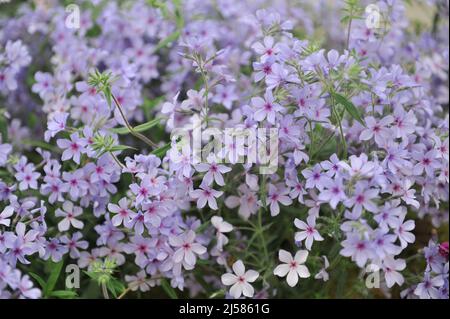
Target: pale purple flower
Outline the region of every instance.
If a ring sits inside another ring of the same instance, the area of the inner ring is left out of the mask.
[[[35,75],[36,82],[32,87],[32,91],[37,94],[44,100],[48,99],[54,92],[55,87],[54,83],[54,79],[53,77],[50,73],[46,73],[38,71]]]
[[[415,227],[415,223],[413,220],[409,220],[405,221],[406,213],[402,213],[392,224],[394,231],[400,241],[402,249],[403,248],[404,248],[410,243],[416,242],[415,241],[415,236],[411,231],[416,228]]]
[[[10,206],[6,206],[0,214],[0,225],[9,226],[10,226],[11,221],[10,218],[13,214],[14,212],[14,207]]]
[[[414,294],[418,296],[419,296],[420,299],[436,299],[439,297],[439,293],[438,288],[442,286],[444,284],[444,280],[439,276],[433,277],[432,278],[430,272],[426,272],[423,281],[417,285],[416,289],[414,290]]]
[[[361,132],[360,139],[364,141],[374,138],[376,143],[379,145],[384,145],[385,141],[391,138],[391,131],[388,127],[395,119],[391,116],[387,116],[379,120],[378,120],[371,116],[365,118],[366,128]]]
[[[215,190],[205,185],[200,185],[200,189],[195,190],[190,192],[190,194],[191,198],[196,199],[197,199],[197,207],[200,209],[204,207],[208,202],[208,205],[211,209],[216,210],[218,209],[216,198],[221,197],[223,193],[224,192]]]
[[[0,167],[5,165],[7,163],[9,152],[10,154],[12,150],[12,146],[9,144],[0,144]],[[1,138],[1,134],[0,136]]]
[[[359,218],[361,216],[363,208],[368,211],[372,213],[377,213],[378,209],[377,205],[373,201],[373,199],[377,198],[380,190],[370,188],[366,182],[357,182],[356,186],[352,197],[348,198],[345,202],[345,205],[350,208],[353,208],[352,212],[355,219]]]
[[[191,269],[195,266],[197,257],[195,255],[203,255],[207,251],[205,247],[195,241],[196,239],[196,235],[194,231],[188,229],[188,231],[178,236],[173,236],[169,237],[169,241],[170,245],[176,249],[173,255],[173,261],[176,263],[182,263],[186,269]]]
[[[68,236],[62,236],[60,239],[61,243],[66,245],[66,246],[69,250],[71,259],[77,259],[80,257],[80,253],[79,249],[83,249],[83,250],[87,249],[89,245],[87,241],[83,240],[81,240],[83,236],[81,232],[75,232],[70,239]]]
[[[292,200],[289,196],[289,189],[284,187],[283,185],[277,185],[269,184],[268,187],[268,191],[266,199],[266,204],[270,206],[271,217],[272,216],[276,216],[280,213],[280,209],[279,204],[280,203],[285,206],[288,206],[292,204]]]
[[[437,153],[435,150],[431,150],[427,152],[413,152],[412,157],[418,162],[414,167],[412,172],[416,175],[420,175],[425,171],[428,176],[433,177],[435,176],[435,170],[439,168],[441,166],[438,160],[437,159]]]
[[[56,263],[62,260],[64,254],[68,253],[69,248],[61,244],[61,242],[56,238],[52,238],[46,243],[44,256],[43,254],[42,258],[45,260],[51,258],[52,261]]]
[[[41,293],[40,289],[34,287],[33,283],[30,279],[28,275],[24,275],[20,280],[18,284],[18,288],[20,292],[20,296],[18,297],[21,299],[25,298],[30,299],[38,299],[41,297]]]
[[[345,193],[345,189],[341,178],[335,178],[334,180],[330,179],[325,179],[322,183],[324,189],[319,193],[318,199],[323,202],[328,203],[334,210],[340,202],[344,202],[347,198]]]
[[[47,142],[52,138],[56,136],[56,134],[66,129],[66,123],[69,116],[69,114],[65,112],[57,112],[59,113],[54,114],[51,119],[47,122],[47,129],[45,132],[45,141],[48,141]]]
[[[224,186],[225,182],[222,175],[231,171],[231,168],[224,165],[219,164],[218,165],[214,159],[208,159],[208,163],[201,163],[196,165],[195,168],[197,171],[202,173],[206,172],[203,178],[203,184],[210,186],[214,181],[220,186]]]
[[[369,259],[373,257],[373,253],[372,249],[371,244],[368,240],[361,238],[359,234],[350,234],[342,243],[343,248],[340,252],[340,254],[346,257],[351,257],[355,261],[358,266],[362,268],[366,263]]]
[[[268,123],[275,124],[276,117],[277,113],[282,112],[283,108],[277,103],[276,103],[271,90],[266,90],[263,100],[261,97],[255,97],[250,100],[254,109],[255,109],[254,118],[257,121],[262,121],[267,118]]]
[[[280,48],[279,44],[275,43],[274,38],[270,36],[266,36],[263,40],[263,43],[259,42],[256,43],[252,45],[252,49],[259,55],[260,55],[261,61],[264,62],[268,59],[273,57],[280,52]]]
[[[386,283],[388,288],[390,288],[397,284],[400,286],[402,286],[404,282],[403,276],[398,272],[404,270],[406,267],[406,263],[403,259],[399,259],[395,260],[395,259],[391,257],[386,257],[388,258],[383,259],[383,264],[382,268],[384,272],[385,276]]]
[[[63,172],[62,177],[65,182],[66,180],[66,184],[68,189],[67,190],[70,195],[72,200],[76,200],[81,197],[85,195],[86,195],[87,192],[89,187],[89,183],[85,180],[85,178],[83,170],[79,169],[72,172],[71,173],[67,172]]]
[[[316,228],[316,216],[309,216],[306,223],[296,218],[295,217],[294,223],[297,228],[302,231],[295,233],[295,240],[298,242],[305,240],[305,247],[309,250],[311,250],[312,245],[314,241],[323,241],[324,239],[320,234]]]
[[[330,182],[330,177],[322,171],[320,164],[316,164],[313,168],[312,170],[308,169],[304,169],[301,174],[306,178],[306,182],[305,187],[307,189],[314,188],[314,187],[320,190],[324,189],[324,183],[326,183],[326,181]]]
[[[129,208],[129,203],[128,199],[125,197],[119,200],[118,205],[111,203],[108,204],[108,209],[111,213],[115,214],[112,218],[111,220],[113,225],[117,227],[121,225],[122,223],[127,226],[130,222],[132,217],[132,213],[133,213]]]
[[[19,183],[19,190],[35,189],[39,188],[38,187],[38,178],[39,178],[41,174],[37,172],[35,172],[35,168],[34,164],[30,163],[29,163],[14,175],[16,179]]]
[[[58,147],[65,150],[64,151],[61,158],[64,161],[74,158],[73,159],[75,163],[80,164],[80,158],[83,153],[86,153],[86,148],[85,150],[86,143],[84,139],[80,138],[77,132],[70,134],[70,139],[58,139],[57,142]]]
[[[230,110],[232,107],[233,102],[238,100],[238,96],[235,92],[235,86],[233,85],[229,85],[225,86],[220,84],[216,86],[215,93],[212,99],[212,101],[218,104],[222,104],[226,109]]]

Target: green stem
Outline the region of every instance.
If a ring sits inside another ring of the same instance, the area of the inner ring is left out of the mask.
[[[111,94],[112,98],[119,111],[122,118],[127,128],[132,135],[141,140],[148,145],[156,149],[157,145],[157,144],[152,141],[141,133],[135,131],[128,121],[124,112],[123,108],[120,103],[117,99],[114,94]]]

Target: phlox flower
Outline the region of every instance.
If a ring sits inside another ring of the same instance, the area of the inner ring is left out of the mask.
[[[199,172],[206,173],[203,179],[202,184],[210,186],[214,181],[220,186],[224,186],[225,182],[222,175],[231,171],[231,168],[224,165],[218,164],[216,162],[212,157],[208,157],[208,163],[202,163],[195,165],[195,169]]]
[[[85,150],[86,142],[81,138],[80,138],[77,132],[70,134],[70,139],[58,139],[57,142],[58,147],[65,150],[64,151],[61,158],[64,161],[74,158],[73,159],[75,163],[80,164],[80,158],[83,153],[86,153],[86,148]]]
[[[183,266],[187,269],[191,269],[195,266],[197,257],[195,255],[203,255],[207,250],[205,247],[195,241],[196,239],[196,235],[194,231],[188,229],[188,231],[178,236],[173,236],[169,237],[169,241],[170,245],[176,249],[173,255],[173,261],[176,263],[183,263]]]
[[[239,196],[234,196],[234,195],[227,197],[225,201],[225,205],[229,208],[233,209],[239,206],[238,214],[245,219],[248,219],[252,215],[256,213],[259,207],[258,200],[256,192],[252,191],[247,185],[243,184],[238,187]]]
[[[208,206],[212,209],[217,210],[218,208],[216,200],[218,197],[222,196],[223,192],[215,190],[205,185],[200,185],[200,189],[195,190],[191,192],[190,191],[190,195],[193,199],[197,199],[197,207],[200,209],[204,207],[208,202]]]
[[[365,118],[365,122],[367,128],[362,131],[359,138],[364,141],[370,140],[370,139],[374,138],[376,143],[379,145],[384,145],[385,141],[391,138],[390,131],[388,127],[395,119],[390,115],[378,120],[371,116]]]
[[[82,229],[84,227],[84,223],[75,218],[82,215],[83,211],[81,207],[74,206],[72,202],[67,201],[63,203],[62,210],[59,207],[55,212],[55,216],[60,217],[64,217],[58,224],[58,230],[62,232],[68,230],[71,226],[78,229]]]
[[[345,193],[345,189],[341,178],[335,178],[334,180],[330,179],[325,179],[322,183],[324,189],[320,193],[318,197],[320,201],[328,203],[334,210],[340,202],[347,201],[347,197]]]
[[[35,168],[34,164],[30,163],[29,162],[26,166],[21,169],[14,175],[16,179],[19,183],[19,190],[35,189],[39,188],[38,187],[38,179],[41,175],[40,173],[36,172],[35,173]]]
[[[415,235],[409,231],[412,231],[415,227],[415,222],[412,220],[408,220],[405,222],[406,213],[404,211],[394,222],[393,220],[392,226],[394,230],[395,235],[397,236],[400,241],[401,245],[402,248],[406,248],[406,247],[409,243],[413,243],[415,240]]]
[[[225,109],[231,110],[234,101],[237,101],[239,97],[238,96],[235,92],[235,86],[233,85],[227,85],[225,86],[220,84],[218,85],[217,85],[215,90],[216,92],[213,97],[212,100],[213,102],[224,105]]]
[[[25,298],[30,299],[38,299],[41,297],[41,293],[40,289],[34,287],[33,283],[30,279],[28,275],[24,275],[20,280],[17,287],[19,289],[20,293],[19,299],[23,299]]]
[[[433,177],[436,175],[434,173],[436,169],[440,168],[441,165],[437,159],[437,153],[435,150],[431,150],[427,152],[413,152],[412,157],[419,162],[414,166],[413,171],[414,175],[420,175],[425,171],[428,176]]]
[[[383,259],[383,264],[382,268],[384,272],[385,276],[386,283],[388,288],[390,288],[397,284],[400,286],[402,286],[404,282],[403,276],[398,272],[403,270],[406,268],[406,264],[404,260],[403,259],[399,259],[395,260],[395,259],[391,257],[386,257],[388,258]]]
[[[289,196],[289,189],[281,185],[277,185],[269,184],[268,187],[268,191],[266,199],[266,204],[270,206],[271,216],[277,216],[280,211],[279,203],[284,204],[282,205],[288,206],[292,204],[292,200]],[[259,205],[263,204],[259,200]]]
[[[48,99],[54,92],[54,80],[53,76],[49,73],[46,73],[38,71],[35,75],[36,82],[32,87],[32,91],[37,94],[44,100]]]
[[[54,263],[61,261],[64,255],[68,252],[69,248],[62,244],[61,243],[58,238],[51,238],[50,240],[46,242],[45,250],[43,256],[41,257],[45,260],[47,260],[50,258]]]
[[[351,177],[358,175],[362,177],[372,177],[374,172],[375,166],[374,162],[368,161],[367,155],[363,153],[359,156],[353,155],[349,157],[349,164],[344,161],[340,162],[340,166],[346,170]]]
[[[298,242],[305,240],[305,247],[310,251],[314,240],[319,241],[323,241],[324,239],[320,234],[316,228],[316,216],[309,216],[306,223],[296,218],[295,218],[294,222],[295,226],[302,231],[295,233],[295,240]]]
[[[326,256],[322,256],[324,260],[324,265],[322,269],[313,277],[316,279],[321,279],[325,282],[329,280],[329,275],[327,271],[326,271],[330,265],[327,257]]]
[[[228,239],[224,234],[224,233],[228,233],[232,231],[233,230],[233,226],[229,223],[223,220],[223,218],[219,216],[215,216],[211,217],[211,222],[212,224],[216,229],[217,246],[219,250],[222,250],[223,246],[227,244],[228,243]]]
[[[416,289],[414,290],[414,294],[418,296],[421,299],[436,299],[439,297],[439,293],[438,288],[439,288],[444,285],[444,280],[439,276],[432,277],[430,273],[431,272],[426,272],[423,281],[417,285]]]
[[[351,257],[356,263],[360,268],[364,267],[369,258],[373,258],[373,252],[371,244],[368,240],[361,238],[359,234],[351,233],[348,236],[341,244],[343,248],[340,252],[340,254],[346,257]]]
[[[275,43],[274,38],[270,36],[266,36],[263,41],[263,43],[259,42],[256,43],[252,45],[252,49],[258,54],[259,54],[262,62],[264,62],[268,59],[274,57],[280,51],[280,47],[279,44]]]
[[[358,182],[356,185],[355,190],[353,195],[345,201],[346,207],[353,208],[352,212],[355,219],[359,218],[361,216],[363,208],[368,211],[373,213],[377,213],[378,209],[377,205],[371,200],[378,198],[379,190],[370,188],[366,182]]]
[[[61,243],[65,245],[69,250],[71,259],[77,259],[80,257],[80,253],[79,249],[83,249],[83,250],[87,249],[89,245],[87,241],[83,240],[81,240],[83,236],[81,232],[75,232],[70,239],[67,235],[65,235],[60,238]]]
[[[48,142],[51,138],[55,137],[58,132],[64,131],[66,127],[66,123],[69,116],[69,114],[65,112],[59,112],[55,114],[54,114],[51,119],[47,122],[47,130],[45,131],[45,135],[44,139]]]
[[[0,144],[0,166],[4,166],[6,164],[8,157],[12,150],[12,146],[9,144]],[[1,133],[0,136],[1,138]]]
[[[283,263],[275,268],[273,274],[284,278],[287,274],[287,282],[290,287],[294,287],[298,282],[298,278],[306,278],[310,277],[310,273],[307,267],[303,265],[306,261],[308,256],[308,251],[304,250],[299,250],[292,258],[292,254],[286,251],[281,249],[279,252],[279,260]]]
[[[257,121],[262,121],[267,118],[268,123],[275,124],[276,114],[283,111],[283,107],[276,103],[271,90],[267,90],[264,95],[264,99],[260,97],[254,97],[251,99],[251,103],[254,109],[255,109],[254,118]]]
[[[132,291],[137,291],[138,289],[142,292],[150,291],[150,287],[151,287],[155,286],[156,282],[152,279],[147,277],[145,270],[140,270],[135,276],[125,275],[125,281],[128,282],[128,286],[131,290]]]
[[[14,212],[14,207],[10,206],[6,206],[0,214],[0,225],[9,226],[10,226],[11,221],[10,218],[13,214]]]
[[[315,188],[322,190],[324,186],[324,182],[326,181],[330,181],[330,178],[323,172],[321,167],[320,164],[316,164],[313,168],[312,170],[308,169],[303,169],[302,174],[306,179],[306,183],[305,187],[306,189]]]
[[[230,290],[230,294],[233,298],[238,299],[242,294],[247,297],[251,298],[254,294],[254,289],[250,283],[254,282],[259,277],[259,273],[254,270],[249,270],[245,271],[245,267],[242,261],[239,260],[234,263],[232,267],[234,274],[230,273],[223,274],[221,277],[222,284],[227,286],[231,286]]]

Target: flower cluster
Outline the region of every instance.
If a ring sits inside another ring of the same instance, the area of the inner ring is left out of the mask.
[[[0,110],[0,298],[77,297],[92,279],[100,285],[99,296],[120,298],[134,292],[207,297],[345,297],[331,291],[334,286],[348,285],[353,297],[374,293],[356,273],[382,272],[380,291],[388,297],[398,293],[394,286],[402,287],[401,297],[448,298],[448,241],[448,220],[449,184],[448,5],[429,0],[428,8],[438,8],[432,29],[424,24],[415,31],[405,11],[412,10],[402,1],[376,0],[381,25],[371,26],[363,12],[367,1],[334,1],[322,8],[319,1],[296,2],[287,0],[259,1],[219,0],[135,1],[125,3],[113,1],[78,1],[80,15],[77,27],[67,22],[72,13],[55,1],[20,5],[12,17],[0,17],[0,101],[5,108]],[[64,283],[60,268],[71,263],[86,271],[79,290],[54,288]],[[415,275],[422,252],[427,262],[424,278]],[[53,284],[45,283],[50,271]]]

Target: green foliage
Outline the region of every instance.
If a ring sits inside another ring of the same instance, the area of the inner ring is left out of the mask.
[[[351,20],[356,19],[362,19],[361,15],[363,11],[359,0],[346,0],[345,3],[344,8],[342,9],[343,15],[342,19],[341,17],[341,22],[345,24],[349,23]]]
[[[5,115],[6,110],[2,109],[0,109],[0,126],[1,142],[4,143],[8,141],[8,127],[7,123],[6,114]]]
[[[106,136],[99,133],[97,133],[94,137],[92,147],[98,157],[108,152],[112,152],[126,150],[131,149],[136,150],[136,149],[130,146],[124,145],[118,145],[116,144],[116,140],[111,136]]]
[[[162,279],[161,282],[161,286],[162,288],[167,294],[171,299],[178,299],[177,293],[176,292],[171,286],[166,279]]]
[[[161,120],[162,119],[156,118],[145,123],[134,127],[134,131],[139,132],[143,132],[148,130],[160,124]],[[112,129],[112,132],[123,135],[124,134],[128,134],[129,132],[128,128],[126,127],[122,127],[120,128],[116,128]]]
[[[105,97],[107,101],[109,106],[111,106],[112,102],[112,94],[111,87],[112,83],[115,79],[112,74],[111,72],[100,72],[100,71],[96,69],[95,71],[89,74],[88,80],[88,84],[93,87],[100,92],[102,92]]]
[[[365,124],[359,112],[353,103],[348,100],[347,98],[342,95],[338,93],[332,93],[333,98],[334,98],[337,103],[343,105],[348,113],[352,116],[352,118],[356,120],[364,126],[365,126]]]
[[[172,144],[168,143],[167,144],[151,152],[153,153],[150,153],[156,156],[161,158],[164,157],[167,152],[171,147],[171,145]]]

